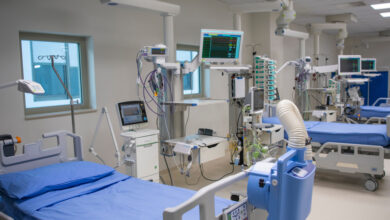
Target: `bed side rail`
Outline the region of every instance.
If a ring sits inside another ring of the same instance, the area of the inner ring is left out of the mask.
[[[246,178],[248,174],[245,170],[239,173],[232,176],[227,177],[221,180],[211,184],[201,189],[196,193],[189,199],[183,203],[175,207],[165,209],[163,215],[163,220],[181,220],[183,214],[194,208],[199,205],[199,219],[206,220],[215,220],[220,218],[215,216],[215,201],[214,197],[216,192],[236,182]]]
[[[390,116],[387,116],[386,119],[387,132],[387,136],[390,137]]]
[[[390,115],[387,116],[383,118],[379,117],[372,117],[368,119],[365,123],[366,124],[371,124],[373,122],[377,122],[377,124],[386,124],[387,132],[387,136],[390,137]]]
[[[0,220],[12,220],[14,219],[4,213],[2,212],[0,212]]]
[[[364,124],[382,124],[387,123],[387,122],[386,118],[376,117],[372,117],[368,119]]]
[[[4,154],[3,147],[4,146],[0,145],[0,174],[5,173],[21,171],[34,168],[56,163],[64,162],[66,161],[81,160],[83,159],[81,137],[66,131],[57,131],[55,132],[47,133],[43,134],[41,139],[33,143],[25,144],[23,147],[23,153],[13,156],[6,157]],[[45,149],[42,148],[43,144],[43,140],[48,138],[57,138],[57,146],[52,147]],[[67,146],[68,144],[67,137],[72,137],[73,141],[74,151],[74,157],[69,157],[68,152]]]
[[[382,146],[376,145],[372,145],[352,144],[332,142],[328,142],[321,145],[315,153],[314,157],[318,167],[320,168],[335,169],[342,172],[355,173],[382,174],[384,166],[384,158],[385,150]],[[326,153],[331,157],[322,157],[321,155],[326,147],[332,151]],[[353,167],[345,166],[339,166],[338,163],[343,164],[355,164],[358,165]],[[350,148],[351,150],[350,152],[342,153],[344,146],[346,151]],[[334,153],[332,149],[336,150]]]
[[[389,98],[381,97],[383,98],[378,98],[373,104],[372,106],[376,106],[380,101],[385,101],[385,106],[389,106],[390,104],[390,98]]]
[[[319,155],[324,148],[331,146],[337,146],[339,151],[340,149],[341,151],[341,147],[350,147],[355,149],[354,153],[357,154],[358,152],[357,150],[359,147],[364,148],[367,150],[372,149],[374,150],[375,148],[378,152],[380,157],[383,157],[383,155],[385,151],[383,147],[378,145],[371,145],[355,144],[347,143],[331,142],[327,142],[321,145],[320,145],[317,143],[313,144],[316,146],[320,146],[320,148],[315,152],[315,156],[319,156]]]

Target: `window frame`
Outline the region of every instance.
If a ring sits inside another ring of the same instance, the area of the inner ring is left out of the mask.
[[[199,68],[199,93],[195,94],[184,94],[184,85],[182,91],[183,97],[184,99],[203,98],[204,96],[204,90],[205,92],[204,83],[205,78],[204,75],[204,70],[203,65],[200,65]],[[177,44],[175,54],[177,50],[190,51],[198,51],[198,55],[199,53],[199,46],[190,45],[182,44]]]
[[[89,37],[67,35],[53,34],[38,33],[28,32],[19,32],[19,43],[21,66],[22,78],[24,79],[25,76],[23,63],[22,44],[22,40],[39,41],[61,42],[68,43],[77,43],[79,46],[81,87],[82,99],[82,104],[75,104],[74,107],[76,113],[96,111],[95,97],[95,93],[93,92],[94,84],[94,78],[91,72],[92,67],[90,67],[91,63],[90,62],[93,57],[89,57],[89,52],[88,48],[89,42]],[[31,108],[27,108],[26,103],[26,94],[23,95],[25,118],[30,119],[54,116],[70,114],[69,110],[70,108],[70,104],[54,106],[50,106]]]

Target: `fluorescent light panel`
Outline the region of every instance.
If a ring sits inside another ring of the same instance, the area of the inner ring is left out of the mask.
[[[372,8],[376,10],[387,9],[389,9],[390,7],[390,3],[382,3],[380,4],[375,4],[371,5]]]
[[[390,12],[383,12],[385,13],[380,13],[381,16],[386,18],[389,17],[390,17]]]

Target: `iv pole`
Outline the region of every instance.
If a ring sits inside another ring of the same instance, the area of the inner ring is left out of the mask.
[[[59,74],[55,68],[54,63],[54,56],[52,55],[50,56],[51,62],[51,66],[60,82],[70,99],[71,116],[72,124],[72,133],[76,133],[75,125],[74,110],[74,103],[73,98],[70,93],[65,84],[61,78]]]

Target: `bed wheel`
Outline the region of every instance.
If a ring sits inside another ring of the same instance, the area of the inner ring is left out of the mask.
[[[379,180],[383,179],[385,176],[385,172],[384,170],[382,175],[375,175],[375,178]]]
[[[364,185],[366,189],[367,190],[373,192],[377,190],[378,186],[378,183],[374,178],[370,178],[366,180],[364,184]]]

